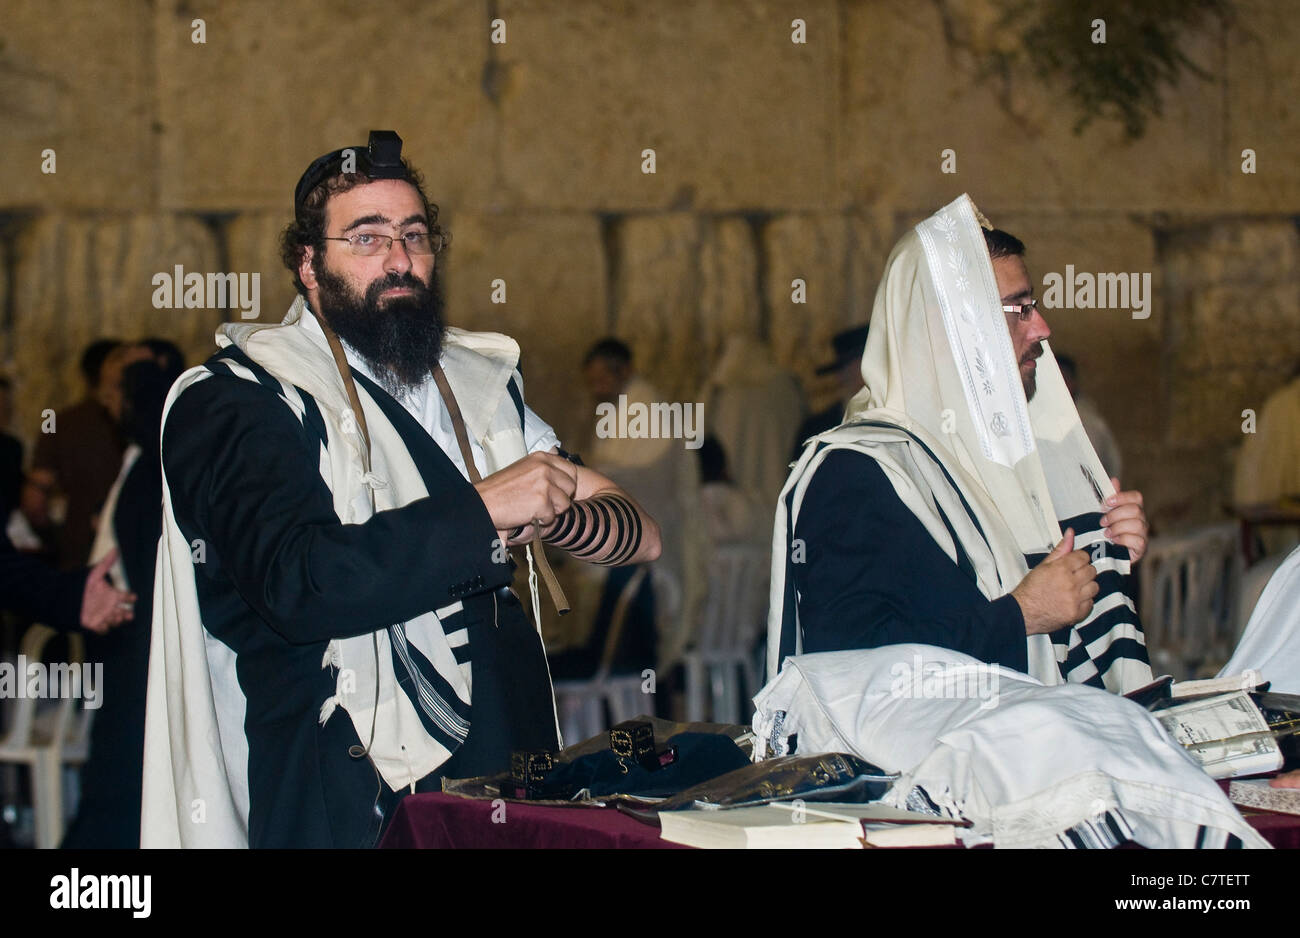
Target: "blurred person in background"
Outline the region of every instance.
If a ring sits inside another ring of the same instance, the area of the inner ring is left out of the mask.
[[[1233,485],[1233,504],[1238,511],[1281,506],[1287,500],[1300,501],[1300,365],[1285,383],[1271,394],[1260,409],[1253,433],[1246,433],[1236,461]],[[1236,633],[1241,634],[1266,585],[1278,570],[1289,552],[1300,543],[1300,526],[1292,524],[1272,524],[1255,528],[1256,547],[1264,554],[1243,574],[1235,617]]]
[[[715,547],[726,544],[753,544],[770,547],[770,519],[765,517],[767,512],[736,486],[730,475],[726,453],[715,437],[707,436],[697,453],[700,462],[701,484],[700,490],[704,521],[710,544]]]
[[[767,344],[750,336],[735,334],[728,337],[705,389],[704,406],[706,433],[717,438],[727,455],[730,473],[736,484],[752,498],[763,504],[770,504],[779,493],[789,470],[790,443],[807,412],[799,379],[776,363]]]
[[[136,593],[135,619],[105,634],[87,637],[87,660],[103,663],[106,684],[111,688],[93,722],[89,760],[81,770],[82,798],[77,815],[66,834],[63,847],[128,849],[139,847],[146,689],[157,547],[162,527],[162,474],[160,458],[160,430],[163,407],[171,385],[185,369],[182,353],[174,344],[162,339],[147,339],[137,345],[121,375],[119,393],[112,397],[123,435],[129,442],[118,477],[104,504],[91,558],[118,557],[110,572],[117,587]]]
[[[685,604],[697,601],[702,586],[696,573],[702,545],[698,517],[699,495],[698,473],[693,456],[681,439],[602,435],[599,420],[583,453],[586,463],[625,489],[636,492],[639,501],[660,524],[662,552],[655,564],[662,578],[669,578],[683,595]],[[658,389],[635,370],[631,348],[612,335],[595,343],[583,358],[583,377],[594,404],[631,405],[648,405],[666,400]],[[656,606],[651,578],[647,578],[626,618],[618,663],[623,669],[639,671],[652,666],[665,676],[680,657],[685,640],[684,630],[679,629],[660,634],[656,627],[662,611]],[[552,657],[565,677],[589,676],[598,660],[616,600],[635,572],[631,567],[580,571],[587,580],[602,578],[600,587],[588,581],[581,589],[582,595],[600,595],[586,643],[579,649]],[[674,624],[680,623],[686,616],[676,616]]]
[[[834,356],[833,360],[818,367],[815,373],[820,376],[834,374],[837,386],[836,400],[826,408],[808,417],[800,426],[795,440],[791,458],[797,460],[807,439],[839,425],[842,421],[847,403],[863,386],[861,371],[861,361],[868,333],[868,325],[860,325],[836,333],[831,340]]]
[[[56,559],[60,569],[71,569],[85,564],[94,536],[94,519],[117,474],[126,444],[109,409],[120,397],[120,378],[124,360],[119,339],[103,339],[92,343],[84,350],[80,364],[87,391],[80,401],[55,413],[53,432],[41,432],[37,435],[32,462],[22,493],[22,511],[38,533],[48,532],[54,525],[62,524],[57,533]],[[61,518],[55,499],[65,500]]]
[[[12,416],[12,384],[9,378],[0,375],[0,528],[5,525],[10,514],[18,506],[23,480],[23,448],[21,442],[9,432]]]

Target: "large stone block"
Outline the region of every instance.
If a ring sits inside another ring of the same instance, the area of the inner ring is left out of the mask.
[[[1300,334],[1295,327],[1296,309],[1300,307],[1300,283],[1282,284],[1243,284],[1204,286],[1187,296],[1177,328],[1169,337],[1169,379],[1171,391],[1171,419],[1169,429],[1171,438],[1210,442],[1228,442],[1238,439],[1243,408],[1259,410],[1266,395],[1284,381],[1300,361]]]
[[[770,311],[769,334],[775,360],[799,376],[814,407],[834,390],[828,382],[817,380],[814,369],[829,358],[830,337],[846,325],[846,293],[850,234],[848,221],[844,215],[786,215],[772,220],[763,230],[766,265],[765,291]]]
[[[249,0],[166,0],[158,4],[155,21],[162,164],[160,183],[163,206],[209,210],[260,208],[289,212],[295,183],[314,157],[342,146],[366,143],[369,128],[395,129],[405,140],[404,152],[425,175],[430,198],[452,206],[489,198],[493,185],[493,111],[481,85],[488,41],[488,22],[483,5],[440,0],[393,9],[338,0],[292,0],[270,4]],[[193,44],[191,22],[198,17],[206,22],[206,44]]]
[[[1166,229],[1159,236],[1161,259],[1170,289],[1192,288],[1202,284],[1239,283],[1269,283],[1285,280],[1295,281],[1300,275],[1300,234],[1293,219],[1275,217],[1246,220],[1207,219]]]
[[[1154,535],[1175,532],[1179,529],[1223,520],[1227,517],[1226,506],[1231,502],[1232,455],[1219,445],[1158,444],[1137,444],[1125,456],[1125,486],[1143,491],[1145,510]]]
[[[172,275],[177,264],[186,272],[214,273],[221,271],[217,239],[211,226],[189,216],[147,215],[107,219],[48,214],[37,219],[16,241],[13,332],[18,387],[16,423],[26,431],[37,426],[41,409],[66,407],[83,394],[78,364],[84,346],[101,337],[117,337],[130,340],[146,337],[165,337],[180,346],[191,365],[202,361],[215,349],[214,330],[229,315],[221,309],[155,308],[153,277],[160,272]]]
[[[704,223],[699,258],[700,282],[699,314],[701,355],[707,363],[716,361],[728,336],[738,333],[755,337],[761,334],[762,309],[759,294],[758,260],[755,227],[745,218],[725,217]]]
[[[829,0],[758,0],[744,4],[701,4],[678,0],[650,5],[589,0],[505,0],[497,6],[508,27],[509,42],[496,48],[505,77],[501,99],[503,170],[507,187],[529,206],[558,208],[731,210],[761,207],[803,209],[822,207],[833,193],[837,81],[836,56],[840,41],[836,6]],[[799,17],[807,23],[807,43],[792,43],[792,21]],[[642,174],[642,150],[656,150],[657,173]]]
[[[628,217],[618,226],[614,284],[615,312],[612,331],[631,346],[638,369],[670,400],[694,400],[708,373],[709,363],[699,352],[700,245],[704,235],[702,222],[693,214],[674,214]]]
[[[894,229],[894,220],[888,213],[854,212],[848,215],[848,264],[845,303],[845,327],[869,323],[874,307],[875,296],[889,256],[898,237]]]
[[[150,40],[151,4],[142,0],[125,0],[110,6],[90,0],[11,0],[5,4],[0,49],[0,102],[4,131],[0,136],[0,164],[7,168],[0,178],[0,207],[136,210],[154,205],[155,140],[152,128],[154,81]],[[55,173],[42,173],[42,151],[53,149]]]
[[[258,322],[279,322],[296,296],[291,274],[280,262],[279,245],[280,236],[289,221],[289,213],[242,213],[223,227],[222,234],[231,269],[237,272],[260,273],[261,295],[261,308]]]
[[[1181,209],[1224,205],[1227,166],[1223,152],[1225,120],[1223,86],[1188,76],[1164,97],[1164,117],[1151,121],[1142,140],[1127,142],[1114,121],[1098,121],[1077,137],[1072,130],[1079,113],[1059,82],[1049,84],[1033,66],[1033,55],[1006,76],[979,80],[980,57],[991,45],[1017,40],[1013,31],[994,26],[992,2],[915,4],[901,0],[882,0],[876,3],[843,5],[840,53],[843,69],[839,171],[842,197],[857,205],[934,206],[965,189],[987,210],[1054,208],[1101,210]],[[1224,66],[1216,35],[1195,36],[1186,44],[1190,56],[1206,69],[1221,75]],[[941,172],[942,152],[955,151],[956,175]]]
[[[1300,276],[1295,271],[1300,242],[1293,222],[1267,220],[1208,223],[1166,232],[1161,239],[1161,261],[1174,273],[1170,278],[1177,286],[1169,292],[1172,310],[1165,336],[1167,373],[1170,390],[1169,439],[1224,443],[1238,440],[1243,409],[1259,409],[1265,396],[1290,375],[1300,357],[1300,332],[1295,328],[1300,301]]]
[[[578,450],[593,431],[594,415],[581,375],[582,357],[589,345],[609,331],[605,257],[599,220],[592,215],[510,215],[461,213],[449,219],[454,241],[443,262],[447,286],[447,317],[452,326],[504,333],[520,343],[526,394],[530,407],[554,426],[564,443]],[[493,303],[494,281],[502,281],[505,303]]]
[[[1300,135],[1297,131],[1297,103],[1300,99],[1300,64],[1294,52],[1300,42],[1300,24],[1295,3],[1277,3],[1270,0],[1241,0],[1233,4],[1238,25],[1226,34],[1227,123],[1222,144],[1228,203],[1240,211],[1300,212],[1300,179],[1294,169],[1300,162]],[[1255,150],[1255,173],[1243,173],[1242,150]]]

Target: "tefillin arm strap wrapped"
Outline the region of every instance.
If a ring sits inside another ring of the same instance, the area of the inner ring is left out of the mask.
[[[448,409],[453,425],[461,454],[471,481],[477,483],[483,480],[474,462],[462,413],[443,369],[438,364],[433,371],[433,377]],[[570,606],[559,582],[549,564],[539,538],[536,549],[533,553],[537,568],[551,596],[559,615],[563,615],[570,611]]]

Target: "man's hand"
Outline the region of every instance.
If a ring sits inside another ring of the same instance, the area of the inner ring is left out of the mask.
[[[1143,507],[1143,495],[1138,491],[1122,491],[1118,478],[1111,478],[1116,494],[1108,497],[1105,502],[1111,508],[1101,519],[1103,534],[1113,542],[1125,546],[1129,551],[1131,560],[1134,564],[1144,555],[1148,537],[1148,526]]]
[[[659,558],[661,551],[661,537],[658,525],[633,497],[608,478],[590,468],[565,459],[566,464],[572,467],[576,478],[576,488],[569,508],[557,514],[557,520],[549,525],[542,523],[536,530],[530,522],[512,538],[506,530],[497,532],[509,547],[530,543],[539,536],[549,545],[588,562],[615,565],[648,563]],[[594,502],[600,502],[599,510],[592,512]],[[636,522],[632,524],[628,512],[636,515]],[[558,457],[559,449],[550,450]]]
[[[508,533],[521,526],[531,526],[535,519],[543,528],[553,522],[556,516],[568,509],[574,498],[577,487],[576,466],[558,455],[535,452],[476,483],[475,487],[483,501],[497,531]]]
[[[136,594],[115,589],[104,577],[117,558],[119,552],[115,548],[91,569],[86,583],[81,608],[81,625],[88,630],[100,634],[106,633],[114,626],[133,618]]]
[[[1028,573],[1012,593],[1021,607],[1027,635],[1052,632],[1080,621],[1092,611],[1094,597],[1099,590],[1096,580],[1096,573],[1086,550],[1073,550],[1074,532],[1068,528],[1061,541],[1041,563]]]
[[[1281,788],[1300,789],[1300,770],[1294,770],[1280,775],[1270,780],[1270,787]]]

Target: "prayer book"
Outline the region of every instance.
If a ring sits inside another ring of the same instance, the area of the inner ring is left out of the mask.
[[[818,849],[854,849],[866,845],[887,847],[952,845],[956,843],[955,827],[963,823],[877,804],[799,804],[781,802],[764,805],[718,810],[694,810],[661,812],[659,816],[662,839],[697,847],[721,849],[805,848]]]
[[[783,811],[772,804],[721,810],[694,810],[663,812],[659,814],[662,839],[701,848],[722,849],[789,849],[793,848],[832,849],[862,848],[862,823],[854,818],[827,816],[820,813]]]
[[[889,848],[947,846],[955,846],[957,842],[955,826],[941,823],[927,824],[903,824],[865,825],[865,844],[870,847]]]
[[[1274,732],[1256,704],[1246,692],[1239,690],[1232,693],[1197,699],[1156,711],[1154,715],[1176,741],[1185,747],[1211,777],[1218,779],[1271,772],[1283,767],[1283,756]]]
[[[1250,691],[1266,683],[1258,670],[1248,670],[1239,674],[1222,677],[1173,683],[1170,689],[1172,698],[1179,699],[1221,694],[1236,691]]]

